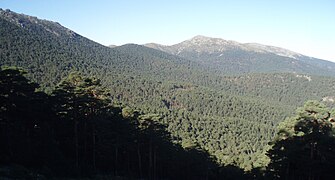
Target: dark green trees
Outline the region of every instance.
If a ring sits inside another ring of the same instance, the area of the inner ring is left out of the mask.
[[[154,179],[206,179],[220,177],[222,174],[217,165],[207,153],[198,148],[190,148],[186,150],[176,143],[172,143],[172,137],[159,122],[162,118],[156,114],[144,114],[130,108],[113,107],[107,99],[105,91],[101,88],[99,80],[84,77],[77,73],[72,73],[60,83],[50,96],[36,91],[38,85],[29,81],[23,76],[24,72],[18,69],[4,69],[0,71],[0,96],[1,104],[0,111],[0,178],[10,178],[33,179],[43,176],[47,178],[58,177],[93,177],[97,175],[112,178],[116,177]],[[13,173],[8,173],[1,170],[5,169],[12,172],[11,164],[22,166],[24,170],[19,170]]]
[[[0,165],[17,164],[32,168],[43,167],[55,167],[61,158],[57,152],[57,146],[54,140],[53,125],[55,118],[51,109],[51,105],[48,96],[44,93],[35,91],[38,85],[25,78],[25,72],[17,68],[1,68],[0,75],[0,157]]]
[[[268,152],[268,156],[271,158],[271,162],[268,167],[268,177],[272,179],[308,179],[312,180],[317,179],[332,179],[335,174],[335,151],[334,124],[334,114],[322,104],[316,101],[307,101],[303,108],[299,108],[295,117],[287,119],[279,125],[279,133],[272,149]]]
[[[96,169],[96,122],[101,116],[109,105],[108,101],[105,95],[105,91],[100,86],[100,80],[92,78],[85,78],[75,71],[74,73],[70,73],[68,77],[61,81],[54,91],[52,97],[54,101],[54,110],[58,116],[60,121],[57,129],[58,137],[63,138],[59,141],[66,146],[69,146],[70,152],[66,152],[68,158],[74,157],[74,168],[83,170],[87,169]]]

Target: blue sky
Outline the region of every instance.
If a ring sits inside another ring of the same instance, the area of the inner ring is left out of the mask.
[[[243,43],[252,42],[282,47],[310,56],[335,61],[335,0],[232,0],[228,1],[220,0],[121,0],[50,0],[0,0],[0,8],[7,9],[49,20],[56,21],[65,26],[88,38],[105,45],[119,45],[127,43],[134,43],[141,44],[153,42],[168,45],[174,44],[198,35],[202,35],[238,41]]]

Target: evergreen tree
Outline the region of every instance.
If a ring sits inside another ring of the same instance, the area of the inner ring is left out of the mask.
[[[108,101],[104,90],[100,86],[100,80],[92,78],[86,78],[82,76],[77,72],[73,72],[58,85],[53,93],[53,99],[56,101],[54,110],[60,118],[60,122],[58,130],[59,136],[64,138],[64,139],[60,140],[68,146],[72,146],[72,152],[68,152],[68,157],[74,157],[74,168],[77,170],[96,169],[96,122],[101,116],[108,105]],[[71,137],[74,139],[65,139]],[[68,129],[72,127],[72,130]]]
[[[272,179],[308,179],[312,180],[321,179],[331,179],[335,174],[335,164],[334,160],[335,156],[335,145],[334,128],[332,122],[334,114],[322,104],[316,101],[307,101],[303,108],[299,108],[295,117],[287,119],[279,125],[279,130],[277,138],[271,150],[268,151],[268,156],[272,159],[268,167],[268,177]]]
[[[39,85],[30,81],[25,76],[26,72],[21,69],[13,67],[6,67],[0,69],[0,147],[0,163],[9,162],[32,165],[34,166],[41,165],[53,158],[46,155],[47,151],[53,152],[52,147],[53,141],[48,140],[52,136],[49,124],[53,119],[54,117],[50,109],[50,105],[47,95],[41,92],[35,92]]]

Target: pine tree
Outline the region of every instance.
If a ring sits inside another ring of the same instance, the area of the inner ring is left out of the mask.
[[[287,119],[279,125],[279,130],[276,141],[274,143],[273,147],[268,152],[268,156],[272,159],[268,167],[268,177],[276,179],[308,179],[312,180],[317,179],[331,179],[335,174],[335,162],[333,161],[335,157],[335,137],[333,123],[329,120],[333,119],[331,111],[322,104],[316,101],[307,101],[303,108],[299,108],[295,117]]]

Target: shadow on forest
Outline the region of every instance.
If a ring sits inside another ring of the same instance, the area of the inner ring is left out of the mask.
[[[23,76],[24,72],[16,68],[1,69],[0,76],[0,98],[1,102],[0,115],[0,178],[36,178],[45,179],[53,177],[86,177],[99,179],[108,178],[112,179],[117,177],[127,179],[242,179],[246,178],[242,170],[233,166],[221,167],[205,152],[197,147],[184,149],[178,144],[172,143],[170,135],[161,124],[157,123],[157,115],[142,115],[128,108],[113,107],[104,99],[97,96],[99,81],[74,75],[63,81],[54,91],[51,96],[41,92],[36,92],[37,84],[32,83]]]

